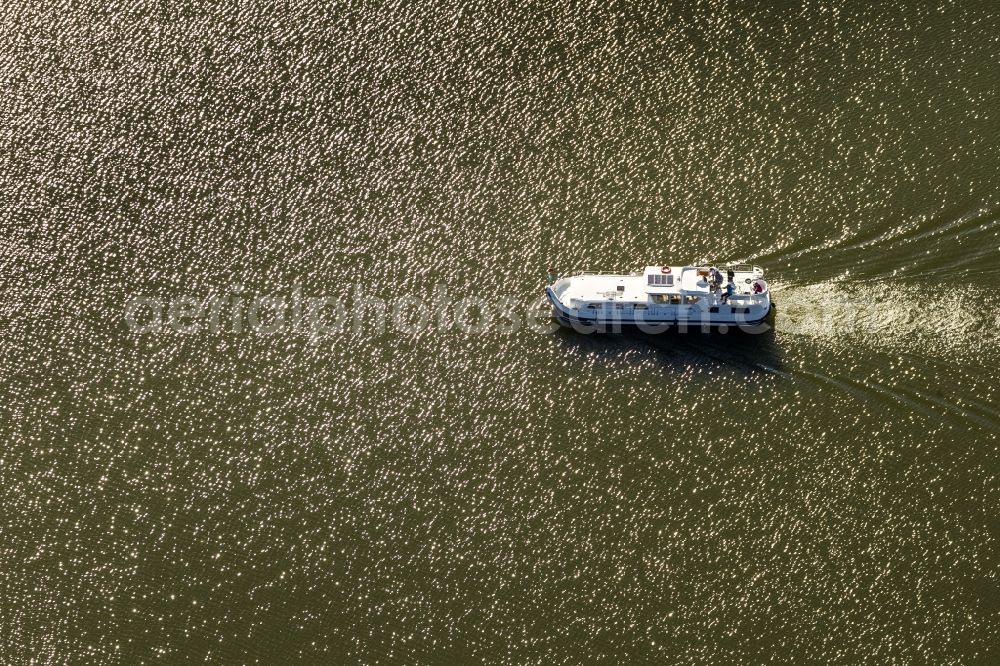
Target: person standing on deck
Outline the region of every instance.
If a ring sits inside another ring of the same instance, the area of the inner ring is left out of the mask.
[[[730,279],[726,286],[725,293],[721,297],[722,303],[728,303],[731,296],[735,294],[736,290],[736,286],[731,278]]]
[[[709,278],[710,292],[714,293],[719,292],[723,281],[722,276],[718,269],[714,266],[709,269]]]

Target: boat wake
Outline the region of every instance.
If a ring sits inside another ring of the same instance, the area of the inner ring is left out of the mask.
[[[977,345],[969,345],[970,338],[996,337],[1000,322],[997,312],[986,309],[988,291],[975,286],[929,289],[918,285],[874,280],[870,281],[838,282],[773,288],[779,307],[775,325],[780,334],[831,340],[841,340],[885,350],[906,351],[918,348],[924,356],[966,358],[975,353]]]
[[[788,246],[754,255],[754,260],[766,265],[781,266],[809,266],[810,279],[829,280],[889,278],[922,280],[926,278],[959,280],[974,277],[979,280],[986,276],[1000,277],[1000,263],[995,256],[1000,246],[1000,208],[996,205],[982,205],[953,215],[922,215],[903,221],[880,233],[850,232],[804,247]]]

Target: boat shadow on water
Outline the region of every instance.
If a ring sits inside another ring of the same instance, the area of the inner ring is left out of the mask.
[[[720,367],[745,375],[767,374],[780,375],[790,374],[783,368],[783,353],[773,330],[759,334],[712,334],[669,332],[650,334],[634,330],[625,330],[619,333],[583,334],[570,329],[561,328],[553,334],[561,348],[599,360],[608,366],[650,360],[650,351],[654,352],[655,363],[667,370],[683,372],[695,367],[710,368]]]

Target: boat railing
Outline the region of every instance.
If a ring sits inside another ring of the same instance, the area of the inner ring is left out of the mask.
[[[690,268],[707,268],[714,265],[721,270],[732,270],[735,272],[764,272],[759,266],[750,264],[739,264],[717,263],[716,264],[694,265],[690,265],[680,266],[681,269]],[[603,271],[587,270],[572,270],[562,273],[561,276],[585,275],[605,275],[630,276],[643,275],[644,269],[639,269],[629,273],[608,273]]]
[[[607,273],[600,271],[574,271],[558,276],[561,277],[572,277],[590,275],[600,275],[610,277],[632,277],[641,276],[641,273],[630,273],[626,274],[616,273]]]

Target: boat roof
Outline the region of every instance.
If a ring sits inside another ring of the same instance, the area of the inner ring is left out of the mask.
[[[644,270],[642,276],[646,293],[659,294],[689,293],[693,291],[698,291],[697,285],[698,277],[696,268],[691,266],[647,266]],[[706,293],[708,286],[706,282],[705,287]]]
[[[641,274],[613,274],[585,273],[572,276],[565,288],[560,290],[561,297],[568,299],[574,298],[586,301],[604,301],[610,299],[627,302],[645,302],[650,294],[677,294],[688,295],[708,294],[710,289],[706,276],[709,266],[657,266],[646,266]],[[717,266],[724,276],[727,269],[734,269],[738,281],[762,273],[759,268],[751,266]]]

